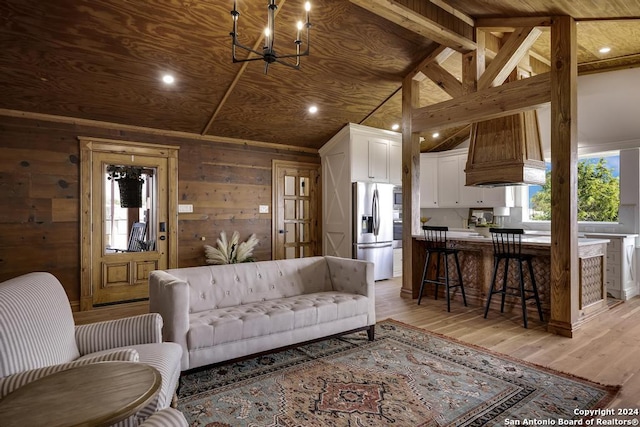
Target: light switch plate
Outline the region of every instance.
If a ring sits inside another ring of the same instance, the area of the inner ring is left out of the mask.
[[[269,213],[269,206],[267,205],[259,205],[259,213]]]
[[[193,205],[191,204],[179,204],[178,207],[178,212],[181,213],[192,213],[193,211]]]

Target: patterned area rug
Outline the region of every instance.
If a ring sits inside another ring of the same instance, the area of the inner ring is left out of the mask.
[[[603,408],[619,392],[619,387],[605,386],[520,361],[391,320],[377,323],[375,341],[369,342],[364,332],[331,339],[268,355],[188,374],[182,378],[178,407],[186,416],[191,426],[223,427],[254,426],[292,427],[359,426],[456,426],[507,425],[515,420],[548,420],[575,419],[574,410]]]

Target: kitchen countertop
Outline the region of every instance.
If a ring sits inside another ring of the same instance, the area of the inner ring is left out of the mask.
[[[638,234],[632,233],[609,233],[589,232],[585,232],[581,234],[590,236],[605,237],[603,238],[610,237],[638,237]]]

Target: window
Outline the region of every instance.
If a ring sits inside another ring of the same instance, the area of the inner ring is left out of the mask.
[[[154,183],[157,172],[155,168],[141,168],[141,172],[144,177],[141,198],[142,206],[138,208],[121,207],[121,195],[119,185],[115,179],[111,179],[105,165],[104,184],[104,205],[105,211],[104,215],[105,249],[107,253],[121,252],[129,247],[129,241],[131,229],[134,223],[142,222],[151,226],[146,230],[145,243],[155,240],[155,229],[153,225],[157,222],[152,216],[156,210],[153,205],[155,197]]]
[[[578,220],[592,222],[617,222],[619,206],[619,188],[620,163],[619,152],[608,152],[580,156],[578,163]],[[542,186],[529,186],[529,220],[550,220],[551,216],[551,164],[546,162],[546,176],[547,182]]]

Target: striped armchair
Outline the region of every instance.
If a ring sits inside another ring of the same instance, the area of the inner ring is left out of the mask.
[[[69,302],[64,290],[57,278],[48,273],[38,272],[24,275],[0,283],[0,399],[12,391],[32,381],[55,372],[94,362],[119,360],[146,363],[158,369],[162,376],[161,390],[156,398],[136,415],[120,423],[119,426],[136,426],[155,412],[166,408],[170,405],[179,380],[182,349],[178,344],[161,341],[162,318],[155,313],[111,321],[75,326]]]
[[[171,408],[166,408],[162,410],[155,413],[148,418],[139,427],[188,427],[188,423],[183,414],[179,411],[175,409]]]

